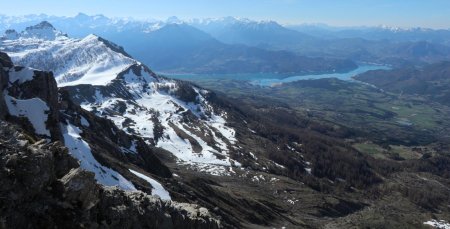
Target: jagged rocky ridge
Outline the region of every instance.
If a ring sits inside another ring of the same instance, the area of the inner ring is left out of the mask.
[[[0,52],[0,82],[2,93],[0,100],[0,145],[1,183],[0,194],[2,227],[26,228],[31,226],[39,228],[48,227],[67,227],[71,228],[88,227],[139,228],[177,228],[181,227],[196,228],[220,228],[220,222],[210,215],[207,209],[194,205],[162,201],[157,197],[150,196],[157,187],[149,181],[157,182],[145,174],[153,173],[162,177],[171,177],[171,172],[153,154],[152,149],[139,138],[128,135],[115,127],[110,121],[95,116],[75,105],[63,93],[59,96],[55,81],[51,73],[14,66],[6,54]],[[134,143],[134,152],[123,153],[126,147],[130,148]],[[82,152],[84,146],[89,148],[91,152]],[[139,188],[145,192],[135,191]]]

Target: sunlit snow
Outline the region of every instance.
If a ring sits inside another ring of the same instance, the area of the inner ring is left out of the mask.
[[[20,37],[16,39],[0,41],[0,50],[7,53],[15,64],[53,72],[59,87],[83,84],[100,85],[106,85],[116,78],[119,73],[123,71],[131,65],[138,62],[122,54],[112,50],[95,35],[90,35],[82,39],[75,39],[64,36],[58,36],[53,40],[34,38],[35,37],[28,38]]]
[[[30,122],[35,130],[36,134],[50,136],[50,133],[46,126],[46,123],[48,118],[48,114],[49,108],[45,102],[38,98],[27,99],[25,100],[16,99],[6,94],[6,90],[4,94],[5,101],[7,105],[10,116],[11,115],[19,117],[26,117]]]
[[[129,169],[130,173],[131,172],[140,178],[141,178],[147,181],[153,187],[152,191],[152,195],[158,196],[163,200],[171,200],[170,194],[169,193],[160,183],[153,179],[145,175],[133,170]]]
[[[81,131],[79,128],[69,123],[68,125],[61,124],[61,128],[63,132],[64,141],[65,145],[69,150],[70,154],[75,158],[79,160],[82,168],[95,174],[95,178],[97,181],[99,183],[106,186],[117,186],[124,190],[132,191],[136,190],[133,184],[122,176],[122,175],[115,171],[102,165],[95,159],[87,142],[84,141],[80,135]]]
[[[435,228],[442,229],[450,229],[450,223],[446,221],[442,220],[438,220],[432,219],[434,220],[431,220],[423,223],[426,225],[429,225]]]

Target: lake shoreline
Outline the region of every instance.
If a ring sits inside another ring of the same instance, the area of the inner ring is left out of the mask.
[[[310,80],[326,78],[337,78],[343,80],[353,80],[352,77],[359,74],[369,71],[374,70],[386,69],[390,69],[390,67],[382,65],[371,65],[366,64],[360,65],[357,68],[347,72],[336,72],[332,73],[312,74],[301,74],[303,75],[295,74],[267,73],[251,73],[229,74],[160,74],[169,78],[181,80],[191,81],[212,80],[234,80],[245,81],[249,82],[254,85],[259,86],[269,86],[286,83],[292,82],[300,80]]]

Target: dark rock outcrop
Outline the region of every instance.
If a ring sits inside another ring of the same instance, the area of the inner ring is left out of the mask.
[[[9,68],[13,66],[13,63],[10,58],[6,53],[0,52],[0,63],[1,63],[3,67],[7,67]]]
[[[0,52],[0,69],[12,67],[12,62],[8,55],[2,52]],[[8,82],[8,78],[7,74],[3,71],[0,71],[0,91],[3,91],[4,88],[6,88]],[[4,119],[7,113],[7,109],[3,96],[0,96],[0,119]]]

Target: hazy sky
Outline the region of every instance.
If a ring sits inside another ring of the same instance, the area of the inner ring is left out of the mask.
[[[79,12],[90,14],[102,14],[109,16],[162,19],[171,16],[177,16],[183,19],[231,16],[243,17],[260,20],[274,20],[284,23],[324,23],[332,25],[382,25],[406,27],[417,27],[450,28],[450,0],[16,0],[10,1],[0,0],[1,6],[0,14],[15,15],[36,14],[43,13],[54,15],[74,16]]]

